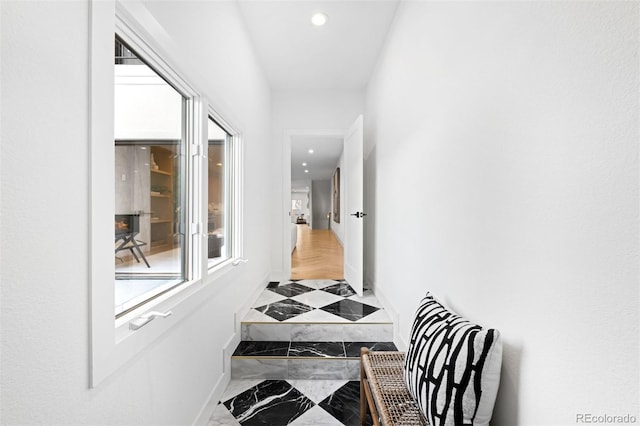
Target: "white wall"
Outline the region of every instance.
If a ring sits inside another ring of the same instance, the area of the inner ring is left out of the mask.
[[[266,280],[270,265],[268,211],[273,211],[269,192],[273,186],[266,161],[271,152],[264,138],[270,131],[270,93],[248,41],[235,2],[150,2],[159,25],[148,30],[163,37],[162,44],[172,62],[189,71],[183,75],[215,103],[217,110],[243,133],[245,147],[245,225],[245,255],[251,261],[227,274],[219,286],[209,286],[200,293],[200,307],[94,389],[89,390],[89,199],[88,140],[89,82],[89,7],[87,2],[47,1],[39,2],[1,2],[1,85],[2,95],[1,218],[2,321],[1,344],[2,357],[1,424],[192,424],[223,374],[223,346],[234,334],[234,313],[246,302],[237,295],[251,295]],[[76,231],[60,235],[61,227],[73,226]]]
[[[516,425],[575,424],[578,413],[638,416],[639,343],[638,338],[638,46],[639,4],[619,2],[402,2],[367,93],[365,141],[368,204],[374,202],[374,229],[368,229],[367,242],[374,245],[374,255],[367,259],[367,277],[375,279],[375,288],[399,314],[400,338],[406,342],[417,302],[428,289],[467,318],[501,330],[505,346],[501,385],[493,424]]]
[[[275,235],[272,242],[272,278],[277,280],[289,277],[284,277],[287,262],[289,258],[284,245],[289,239],[289,228],[282,228],[286,222],[282,215],[287,215],[287,206],[288,192],[283,193],[282,188],[290,179],[290,159],[285,159],[285,132],[316,130],[346,130],[362,112],[364,108],[364,95],[363,91],[325,90],[303,90],[298,91],[277,91],[272,94],[272,114],[273,120],[272,147],[272,158],[275,183],[271,197],[282,207],[273,213],[272,226]]]

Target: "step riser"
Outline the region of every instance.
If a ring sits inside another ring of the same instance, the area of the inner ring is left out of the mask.
[[[360,376],[360,364],[358,359],[341,360],[329,359],[331,360],[297,359],[244,359],[232,358],[231,365],[231,379],[296,379],[319,380],[359,380]]]
[[[315,341],[319,342],[352,341],[393,341],[393,324],[389,323],[371,324],[343,324],[285,323],[242,323],[242,340],[255,341]]]

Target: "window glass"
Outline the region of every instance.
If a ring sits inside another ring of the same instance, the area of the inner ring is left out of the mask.
[[[207,222],[208,238],[208,266],[211,267],[230,257],[230,196],[230,155],[231,135],[227,132],[210,117],[208,123],[208,194],[207,198],[208,212]]]
[[[114,228],[115,248],[115,311],[116,317],[136,308],[185,281],[185,204],[184,123],[186,99],[121,40],[116,36],[114,73],[115,197]]]

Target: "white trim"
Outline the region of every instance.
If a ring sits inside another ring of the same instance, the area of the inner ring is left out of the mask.
[[[113,212],[114,189],[112,183],[114,179],[114,169],[105,165],[114,165],[115,157],[113,146],[114,112],[113,36],[115,25],[115,3],[111,1],[91,0],[90,7],[90,96],[89,102],[90,114],[89,133],[90,217],[90,279],[89,283],[90,305],[90,379],[89,386],[94,387],[116,368],[110,360],[115,341],[115,333],[113,321],[113,304],[103,302],[115,298],[113,279],[115,272],[114,262],[106,262],[113,254],[109,241],[113,242],[112,230],[102,225],[108,222]],[[106,278],[112,285],[105,283]]]

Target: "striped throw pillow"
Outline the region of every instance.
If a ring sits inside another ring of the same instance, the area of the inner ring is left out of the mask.
[[[410,342],[405,361],[405,381],[409,389],[432,426],[449,425],[489,425],[499,384],[502,353],[502,344],[498,330],[492,329],[484,329],[451,312],[440,303],[428,292],[417,310],[411,332]]]

